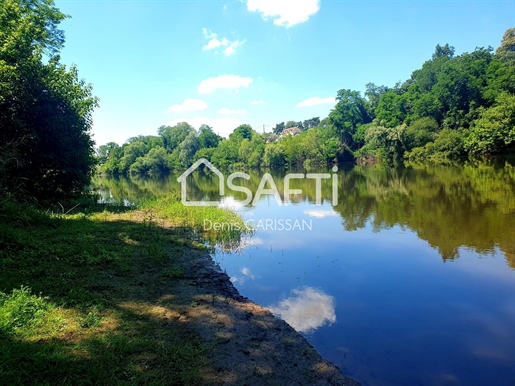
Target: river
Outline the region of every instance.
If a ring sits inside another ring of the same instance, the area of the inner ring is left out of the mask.
[[[233,184],[248,188],[256,205],[242,203],[248,193],[226,189],[221,197],[218,177],[207,170],[193,172],[187,183],[187,200],[219,201],[221,206],[235,210],[256,230],[252,236],[243,240],[237,250],[228,251],[218,248],[212,257],[226,271],[241,294],[268,308],[304,335],[323,356],[338,365],[345,374],[366,385],[515,385],[515,162],[496,159],[486,162],[470,162],[459,165],[418,165],[400,168],[339,165],[339,169],[316,170],[326,177],[313,176],[314,171],[294,171],[297,175],[285,182],[286,171],[271,172],[263,187],[273,191],[271,181],[279,194],[264,194],[256,199],[265,171],[248,171],[248,179],[236,177]],[[176,175],[151,178],[96,178],[95,183],[104,200],[114,199],[131,201],[165,195],[172,190],[181,189]],[[205,227],[230,226],[230,224],[214,224],[206,218]],[[287,185],[298,191],[285,195],[284,190]]]

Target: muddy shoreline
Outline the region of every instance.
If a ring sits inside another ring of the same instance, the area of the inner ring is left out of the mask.
[[[360,384],[345,376],[337,366],[321,357],[305,338],[284,321],[274,316],[270,311],[239,294],[227,275],[216,266],[211,256],[205,252],[192,250],[184,259],[183,264],[184,275],[179,286],[174,285],[175,296],[170,301],[175,307],[182,306],[178,320],[187,323],[210,348],[207,354],[208,362],[201,370],[201,376],[204,384],[217,385],[340,385],[356,386]],[[176,304],[179,298],[181,304]]]

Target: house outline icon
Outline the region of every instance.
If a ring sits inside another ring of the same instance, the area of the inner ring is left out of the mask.
[[[202,158],[198,160],[177,178],[177,181],[181,183],[181,201],[183,205],[188,206],[216,206],[220,205],[220,201],[187,201],[187,177],[194,171],[202,164],[203,164],[207,167],[218,176],[219,180],[219,193],[222,198],[224,195],[224,190],[225,180],[223,174],[211,163],[205,158]]]

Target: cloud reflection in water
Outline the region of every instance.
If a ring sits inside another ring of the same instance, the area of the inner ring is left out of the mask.
[[[328,323],[329,324],[336,322],[335,306],[334,297],[325,293],[320,289],[307,286],[300,289],[294,289],[291,291],[292,295],[276,304],[268,307],[271,312],[280,317],[293,327],[297,332],[310,332]]]
[[[332,210],[318,210],[312,209],[314,210],[307,210],[302,212],[310,217],[319,218],[334,217],[339,215],[336,211]]]

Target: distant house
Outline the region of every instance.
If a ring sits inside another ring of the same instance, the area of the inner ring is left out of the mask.
[[[283,138],[287,136],[288,135],[294,136],[302,132],[302,130],[298,127],[295,126],[295,127],[288,128],[283,130],[280,134],[280,138]]]
[[[268,135],[266,139],[265,138],[265,143],[269,143],[277,141],[279,137],[275,134],[271,133],[273,134]]]

